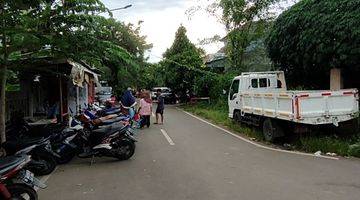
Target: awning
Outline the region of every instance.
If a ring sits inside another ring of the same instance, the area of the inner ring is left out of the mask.
[[[100,85],[100,84],[98,80],[98,75],[97,73],[78,63],[70,60],[68,60],[68,62],[72,67],[71,72],[71,76],[73,84],[79,87],[83,87],[83,82],[85,81],[89,82],[89,80],[90,76],[94,77],[94,80],[97,86]]]

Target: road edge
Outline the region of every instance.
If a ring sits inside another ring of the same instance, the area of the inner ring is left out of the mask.
[[[327,156],[323,155],[316,155],[309,153],[294,151],[279,149],[268,146],[266,146],[250,140],[229,130],[226,129],[212,123],[200,117],[186,111],[185,110],[178,107],[175,108],[180,111],[181,111],[190,116],[196,119],[214,127],[236,138],[260,148],[268,150],[280,152],[285,153],[300,155],[304,156],[308,156],[317,158],[321,158],[333,160],[340,160],[340,158],[336,157]]]

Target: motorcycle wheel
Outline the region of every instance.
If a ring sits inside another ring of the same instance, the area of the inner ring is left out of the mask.
[[[61,155],[61,157],[56,159],[57,163],[60,164],[64,164],[68,163],[75,157],[77,153],[74,151],[70,151],[63,155]]]
[[[33,155],[32,154],[32,158],[34,161],[43,163],[44,166],[40,168],[39,167],[31,166],[31,170],[35,175],[39,175],[39,176],[43,175],[47,175],[54,171],[57,165],[57,163],[54,157],[54,156],[51,155],[47,153],[40,152]]]
[[[115,150],[117,151],[116,157],[120,160],[127,160],[131,158],[134,155],[135,151],[135,143],[130,141],[123,141],[117,146],[119,147]]]
[[[11,200],[38,200],[38,196],[35,190],[31,187],[27,185],[23,184],[11,184],[13,185],[8,185],[7,188],[9,192],[11,195]]]

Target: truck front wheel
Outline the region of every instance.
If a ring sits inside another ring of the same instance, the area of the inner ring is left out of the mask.
[[[284,136],[284,134],[283,130],[280,126],[275,120],[268,118],[263,122],[263,133],[265,140],[269,142],[273,142],[278,138]]]
[[[237,122],[241,122],[241,112],[238,110],[234,111],[234,113],[233,120]]]

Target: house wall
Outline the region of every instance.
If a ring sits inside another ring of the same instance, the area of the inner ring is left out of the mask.
[[[67,95],[68,103],[68,108],[70,108],[73,113],[71,114],[77,114],[82,110],[85,108],[85,104],[89,104],[88,89],[89,85],[85,82],[83,83],[83,87],[78,87],[74,85],[73,85],[72,81],[68,81],[68,97]]]

